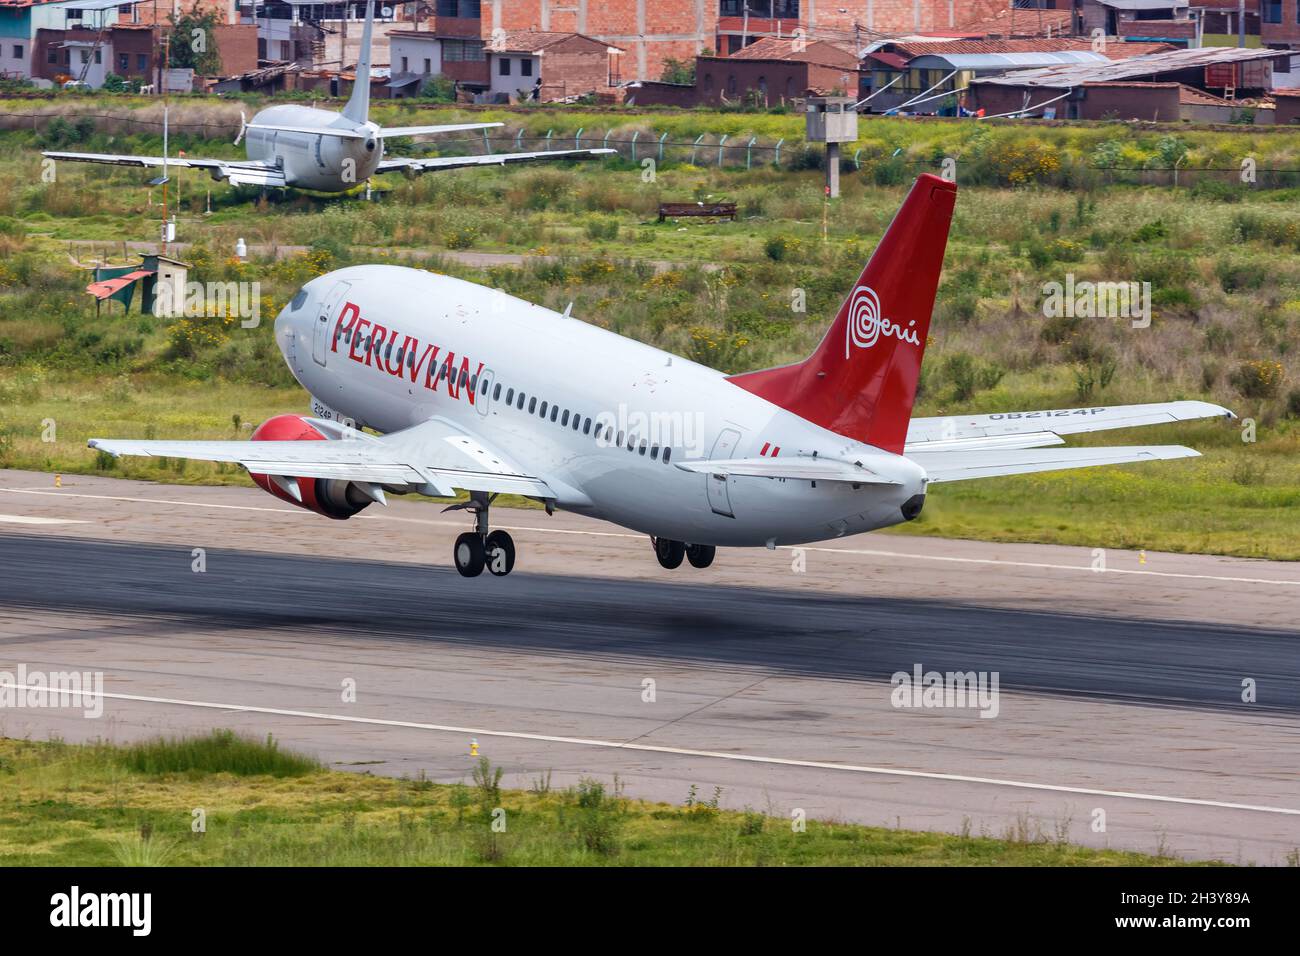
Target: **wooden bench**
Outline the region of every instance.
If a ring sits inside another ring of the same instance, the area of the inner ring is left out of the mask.
[[[723,202],[667,202],[659,204],[659,221],[663,222],[667,218],[701,217],[714,218],[725,218],[734,221],[737,213],[737,203]]]

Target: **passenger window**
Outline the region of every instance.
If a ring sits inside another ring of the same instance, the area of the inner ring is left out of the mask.
[[[414,369],[415,365],[415,353],[413,349],[407,356],[407,364],[409,368]]]
[[[650,452],[650,456],[651,460],[658,460],[659,446],[651,446]]]
[[[552,406],[550,416],[550,422],[556,422],[558,415],[559,411],[558,406]]]
[[[605,441],[607,444],[612,443],[614,433],[612,427],[607,427],[605,431]]]
[[[540,417],[544,419],[546,415],[548,408],[548,402],[544,401],[541,404],[539,413]]]
[[[623,432],[620,431],[618,434],[618,439],[616,443],[620,448],[623,444],[623,439],[624,437]]]
[[[458,387],[463,388],[467,383],[469,376],[468,369],[462,368],[460,372]]]
[[[499,383],[495,387],[493,393],[493,401],[499,401],[501,396],[502,388]]]
[[[529,407],[528,409],[530,415],[535,412],[537,404],[537,400],[535,397],[529,400]]]
[[[670,458],[671,452],[671,448],[665,447],[663,451],[663,456],[662,460],[664,463],[668,463]]]
[[[586,418],[584,421],[583,428],[582,430],[584,435],[590,434],[591,426],[592,422],[590,418]]]
[[[567,426],[569,421],[570,413],[567,409],[562,412],[561,421],[561,426]]]
[[[572,427],[575,432],[579,430],[581,422],[581,416],[574,414],[572,421]]]
[[[509,405],[513,404],[514,398],[514,392],[513,387],[507,390],[506,404]]]

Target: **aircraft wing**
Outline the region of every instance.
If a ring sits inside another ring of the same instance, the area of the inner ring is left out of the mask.
[[[1062,444],[1064,435],[1218,417],[1231,419],[1236,417],[1229,409],[1203,401],[1177,401],[1173,402],[1118,406],[1017,412],[976,415],[916,418],[910,422],[904,453],[949,449],[954,450],[981,448],[1027,448]]]
[[[275,165],[256,161],[242,160],[223,160],[169,157],[107,154],[46,151],[41,155],[57,160],[95,163],[146,168],[155,167],[196,168],[208,170],[215,179],[228,181],[236,185],[286,186],[284,172]]]
[[[588,159],[617,154],[615,149],[574,149],[568,150],[490,154],[469,156],[420,158],[394,157],[381,160],[377,171],[381,173],[399,171],[413,175],[431,171],[478,166],[503,165],[513,163],[553,160],[569,160]]]
[[[481,129],[502,127],[504,124],[500,122],[489,122],[487,123],[478,123],[443,125],[396,127],[385,127],[380,129],[378,135],[382,138],[387,138],[435,134],[477,130]]]
[[[557,495],[543,479],[530,474],[470,432],[441,419],[433,419],[380,438],[323,420],[308,418],[307,422],[331,440],[281,441],[197,441],[89,439],[88,446],[115,456],[123,455],[182,458],[237,463],[250,472],[286,478],[336,479],[399,487],[436,497],[454,497],[456,490],[507,493],[553,500]]]
[[[899,484],[896,480],[886,479],[855,463],[806,457],[771,458],[760,457],[743,459],[677,462],[675,466],[681,470],[709,475],[758,477],[836,482],[856,484]]]
[[[905,452],[905,456],[925,468],[931,483],[1097,466],[1193,457],[1199,457],[1199,452],[1183,446],[1118,446],[1112,447],[960,450]]]

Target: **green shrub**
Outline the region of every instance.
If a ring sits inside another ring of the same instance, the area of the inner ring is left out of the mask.
[[[118,751],[118,758],[125,767],[136,772],[153,775],[173,773],[228,773],[242,776],[267,775],[278,777],[299,776],[322,769],[318,761],[304,755],[280,750],[278,743],[270,735],[263,741],[239,735],[230,730],[216,730],[202,737],[161,738],[132,745]]]

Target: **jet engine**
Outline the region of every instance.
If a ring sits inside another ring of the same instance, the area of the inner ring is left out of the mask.
[[[255,483],[264,490],[285,501],[334,519],[348,519],[373,502],[382,500],[382,491],[367,484],[336,479],[307,478],[249,473]],[[300,415],[285,414],[273,417],[262,423],[252,434],[251,441],[298,441],[327,440],[327,436],[323,434]]]

